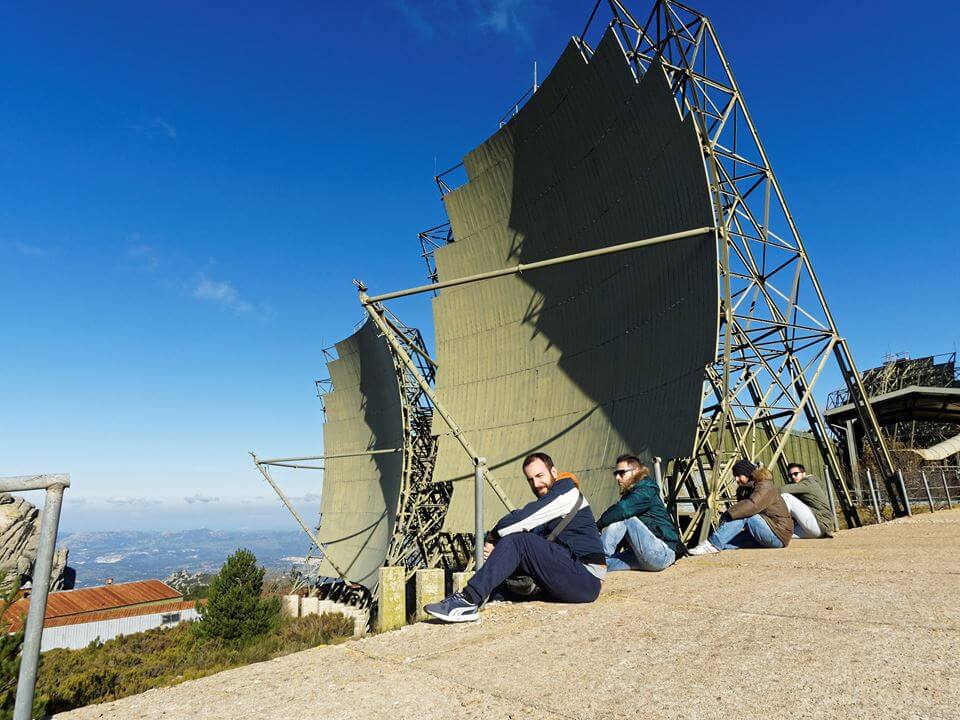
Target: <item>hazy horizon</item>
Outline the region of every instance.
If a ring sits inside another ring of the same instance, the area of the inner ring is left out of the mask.
[[[68,533],[99,531],[178,531],[204,529],[230,531],[300,531],[300,527],[276,496],[257,496],[250,498],[227,498],[199,495],[177,498],[111,496],[104,498],[86,498],[74,488],[68,488],[65,492],[59,527],[61,535]],[[319,509],[319,492],[305,495],[290,495],[289,499],[310,528],[317,524]],[[43,506],[43,494],[33,492],[13,494],[24,497],[38,507]]]

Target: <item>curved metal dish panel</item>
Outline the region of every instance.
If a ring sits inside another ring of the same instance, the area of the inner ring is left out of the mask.
[[[329,558],[346,573],[348,579],[371,588],[376,584],[378,568],[383,565],[394,527],[402,472],[402,453],[395,453],[326,459],[321,504],[322,520],[319,535]],[[390,348],[369,319],[356,333],[336,345],[338,359],[327,363],[333,390],[325,395],[324,454],[328,455],[403,447],[403,428],[398,380]],[[325,562],[320,569],[322,574],[336,577],[336,571]]]
[[[599,512],[617,497],[609,469],[616,455],[629,451],[647,458],[690,456],[700,409],[705,366],[715,358],[718,316],[718,270],[715,239],[712,234],[441,291],[434,301],[438,360],[437,392],[516,504],[530,499],[519,461],[536,449],[550,452],[562,470],[576,472],[587,495]],[[661,68],[655,66],[637,83],[615,38],[608,33],[588,63],[571,42],[538,92],[506,126],[464,158],[469,182],[444,197],[456,241],[435,252],[441,280],[713,224],[705,168],[694,126],[681,118]],[[472,478],[472,464],[437,416],[433,425],[440,438],[434,481]],[[446,526],[453,531],[469,531],[474,518],[471,482],[457,482]],[[503,512],[502,505],[489,490],[485,504],[488,524]]]

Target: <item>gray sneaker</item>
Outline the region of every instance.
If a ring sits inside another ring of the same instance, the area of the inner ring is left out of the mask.
[[[466,599],[462,593],[456,592],[439,602],[425,605],[423,609],[428,614],[442,621],[450,623],[474,621],[478,619],[478,607]]]

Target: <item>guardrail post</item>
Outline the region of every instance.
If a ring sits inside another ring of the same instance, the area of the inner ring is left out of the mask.
[[[927,497],[931,513],[935,512],[935,507],[930,488],[929,484],[924,471],[922,471],[921,474]]]
[[[39,541],[32,579],[32,588],[27,616],[14,710],[14,720],[31,720],[32,710],[44,620],[59,522],[65,484],[55,484],[48,487],[41,517]]]
[[[912,511],[910,501],[906,491],[904,479],[901,470],[897,469],[897,476],[899,485],[905,505],[906,511],[908,517],[912,516]]]
[[[881,512],[880,512],[878,496],[876,489],[873,482],[871,473],[869,469],[866,470],[866,476],[871,495],[873,505],[878,525],[884,521]]]
[[[479,570],[483,565],[484,527],[483,494],[484,473],[483,469],[486,463],[486,459],[478,456],[475,460],[475,538],[474,559],[475,569]]]
[[[662,472],[662,461],[660,457],[653,457],[654,476],[660,493],[661,500],[665,500],[665,493],[663,485]]]

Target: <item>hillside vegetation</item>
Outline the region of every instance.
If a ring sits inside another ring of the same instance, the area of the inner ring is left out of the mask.
[[[352,620],[339,615],[318,615],[279,621],[269,633],[244,640],[226,640],[214,637],[201,637],[189,623],[168,630],[158,629],[98,643],[79,650],[54,649],[43,654],[37,688],[38,703],[51,713],[108,701],[212,674],[230,668],[267,660],[320,645],[337,643],[349,637],[353,630]]]
[[[157,629],[101,642],[95,641],[85,648],[76,650],[56,649],[45,652],[41,657],[34,712],[36,716],[108,701],[212,674],[226,669],[266,660],[320,645],[337,643],[351,636],[354,622],[340,614],[316,615],[293,619],[280,617],[278,596],[263,589],[264,571],[251,551],[239,550],[227,559],[220,572],[210,583],[207,600],[200,608],[199,622],[182,624],[170,629]],[[8,636],[4,631],[0,640],[0,720],[11,717],[23,632]]]

